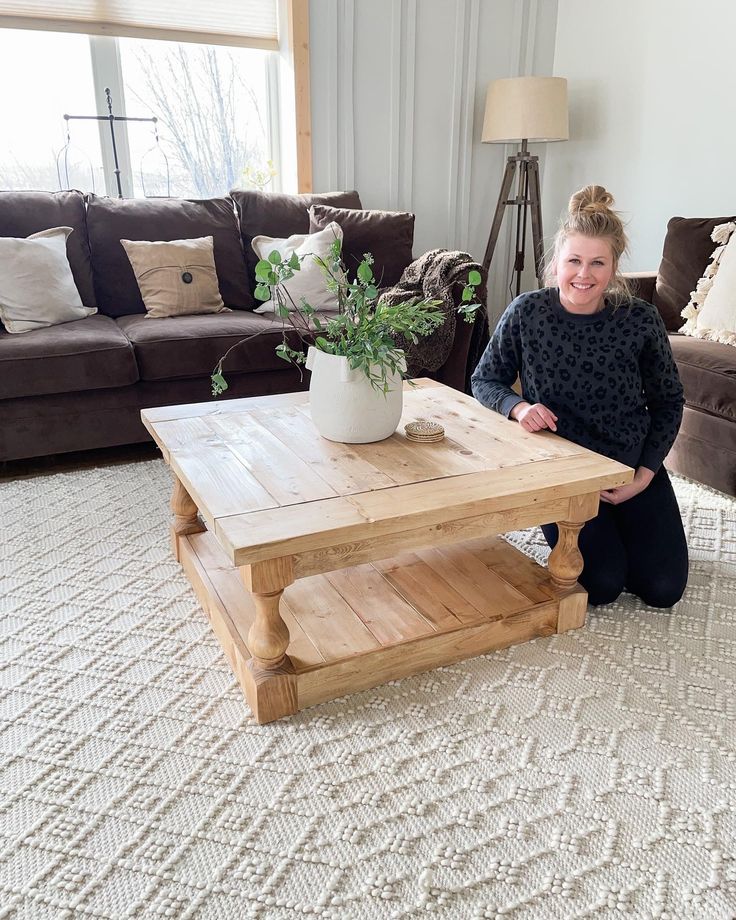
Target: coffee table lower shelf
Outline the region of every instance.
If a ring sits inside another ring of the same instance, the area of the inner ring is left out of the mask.
[[[403,553],[400,557],[297,580],[283,592],[280,609],[290,633],[289,656],[296,680],[296,711],[393,680],[540,637],[584,625],[588,596],[579,585],[563,591],[553,584],[548,572],[499,537],[488,537],[442,547]],[[255,617],[255,605],[240,576],[212,535],[205,532],[178,537],[179,559],[259,723],[279,717],[259,709],[246,638]]]

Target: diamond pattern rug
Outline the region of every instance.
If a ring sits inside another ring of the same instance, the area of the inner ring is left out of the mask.
[[[302,916],[351,920],[436,916],[450,918],[727,918],[736,916],[736,501],[683,480],[675,480],[693,559],[686,597],[671,611],[647,610],[631,595],[591,612],[586,629],[539,640],[334,701],[266,726],[256,725],[191,589],[169,551],[169,473],[159,459],[21,479],[0,484],[3,525],[0,584],[0,919],[55,920],[62,918],[287,918]],[[511,541],[539,559],[546,555],[538,530],[508,535]]]

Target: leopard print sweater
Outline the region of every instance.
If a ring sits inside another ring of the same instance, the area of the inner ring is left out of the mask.
[[[508,417],[513,407],[523,399],[510,388],[519,375],[524,401],[544,404],[558,416],[557,433],[568,440],[632,467],[644,466],[656,472],[672,446],[681,423],[684,401],[683,390],[663,323],[655,307],[639,299],[617,308],[608,302],[596,315],[571,314],[560,304],[558,288],[549,288],[521,295],[507,307],[472,377],[472,393],[480,403]]]

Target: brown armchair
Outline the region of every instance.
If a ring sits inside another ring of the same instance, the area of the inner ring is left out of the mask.
[[[680,433],[665,463],[670,470],[729,494],[736,495],[736,347],[680,334],[679,330],[684,322],[681,313],[704,270],[715,247],[709,236],[716,225],[736,219],[732,216],[713,218],[672,218],[668,225],[659,272],[637,272],[627,274],[636,281],[637,295],[656,306],[667,327],[674,356],[684,386],[686,402]]]

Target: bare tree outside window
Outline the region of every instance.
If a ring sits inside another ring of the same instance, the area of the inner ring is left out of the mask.
[[[223,195],[240,182],[246,168],[261,169],[267,162],[267,122],[265,80],[265,61],[259,52],[241,52],[219,47],[121,40],[127,114],[155,115],[158,119],[159,151],[150,133],[132,128],[129,132],[136,195],[166,195],[166,156],[169,167],[171,196],[208,197]]]

